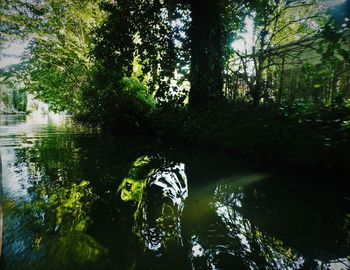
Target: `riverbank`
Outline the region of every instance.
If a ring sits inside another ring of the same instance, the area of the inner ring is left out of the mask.
[[[115,134],[139,133],[153,136],[155,140],[170,142],[177,141],[193,145],[214,147],[241,155],[275,163],[286,162],[300,166],[334,169],[339,169],[349,171],[348,165],[350,161],[350,107],[345,104],[335,104],[328,106],[302,103],[280,106],[276,104],[262,104],[255,106],[246,102],[230,102],[226,101],[208,106],[191,110],[186,106],[155,105],[144,98],[132,95],[123,106],[115,106],[111,113],[107,108],[103,108],[96,114],[89,113],[76,118],[79,122],[88,123],[92,126],[104,127]]]
[[[16,110],[13,106],[7,105],[4,103],[6,102],[0,101],[0,115],[18,114],[27,114],[26,112],[22,111],[20,111]]]
[[[348,165],[350,161],[350,108],[344,107],[335,108],[323,107],[306,107],[302,105],[296,105],[283,107],[269,106],[262,106],[255,108],[248,104],[221,104],[193,112],[183,109],[174,110],[170,112],[161,110],[154,114],[152,128],[158,136],[168,140],[174,138],[192,144],[209,145],[232,151],[236,153],[265,160],[288,162],[296,165],[349,170]]]

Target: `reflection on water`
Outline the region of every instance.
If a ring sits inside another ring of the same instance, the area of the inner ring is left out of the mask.
[[[27,197],[14,200],[5,195],[4,208],[5,206],[4,252],[5,268],[16,269],[66,269],[72,267],[72,265],[84,265],[95,262],[101,254],[107,252],[94,239],[85,233],[86,228],[89,224],[91,220],[87,213],[93,201],[93,196],[87,182],[84,181],[79,184],[72,184],[68,187],[64,187],[50,183],[40,182],[30,186]],[[9,258],[11,263],[7,266],[7,253],[17,258]]]
[[[65,121],[47,116],[21,116],[0,116],[0,151],[2,163],[3,201],[4,208],[3,257],[1,269],[169,269],[350,269],[350,191],[344,186],[334,184],[335,176],[274,172],[262,171],[248,162],[211,152],[187,150],[178,146],[171,148],[155,145],[145,139],[130,137],[114,138],[93,133],[67,125]]]
[[[188,189],[184,163],[168,163],[158,158],[141,157],[135,161],[127,177],[123,181],[119,188],[121,192],[121,199],[124,201],[135,201],[137,205],[134,216],[135,222],[133,231],[144,242],[146,247],[152,251],[159,251],[171,245],[176,245],[182,248],[182,243],[180,218],[184,205],[184,201],[188,195]]]

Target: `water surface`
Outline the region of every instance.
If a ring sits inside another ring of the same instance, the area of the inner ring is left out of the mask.
[[[48,115],[10,115],[0,117],[0,150],[2,170],[3,204],[3,256],[1,269],[9,270],[30,269],[220,269],[350,269],[350,191],[343,182],[345,176],[312,172],[274,171],[261,164],[211,150],[193,149],[178,145],[167,146],[134,136],[107,136],[74,126],[56,117]]]

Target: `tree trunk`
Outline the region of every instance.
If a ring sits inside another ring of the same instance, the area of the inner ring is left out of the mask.
[[[190,33],[191,43],[191,74],[190,76],[191,88],[189,96],[189,100],[190,108],[196,108],[207,105],[218,100],[222,99],[223,95],[222,91],[223,87],[223,36],[220,5],[220,1],[214,0],[190,0],[191,10],[191,15],[192,21]]]

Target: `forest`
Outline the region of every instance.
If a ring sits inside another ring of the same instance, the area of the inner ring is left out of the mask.
[[[133,0],[2,0],[1,5],[0,47],[1,53],[14,42],[23,41],[26,45],[21,62],[1,69],[1,89],[16,89],[15,93],[23,98],[13,98],[21,111],[25,106],[25,94],[29,93],[49,105],[51,111],[64,111],[80,123],[116,134],[140,133],[150,135],[161,140],[175,140],[203,145],[210,145],[254,157],[288,161],[298,164],[346,169],[350,156],[350,0],[306,0]],[[2,102],[10,97],[2,93]]]
[[[0,0],[0,270],[124,270],[188,270],[342,270],[350,269],[350,191],[349,187],[350,157],[350,0]]]

